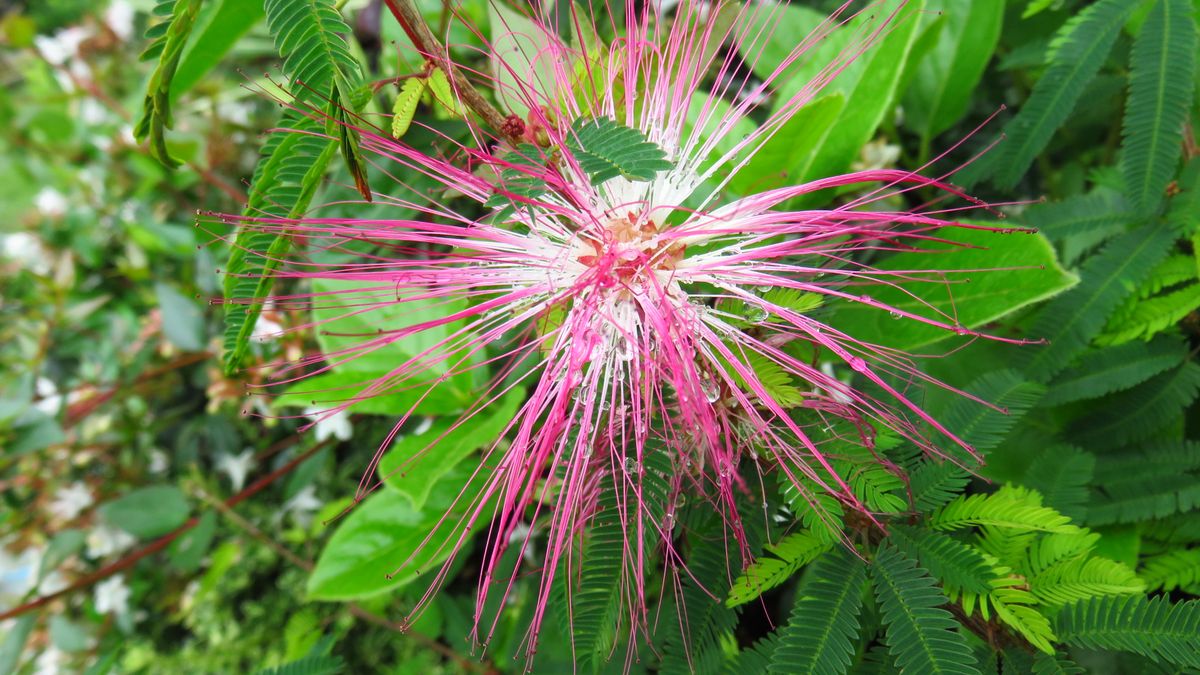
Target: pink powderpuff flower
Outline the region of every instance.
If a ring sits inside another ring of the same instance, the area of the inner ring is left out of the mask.
[[[962,335],[981,335],[935,309],[919,313],[873,300],[870,287],[945,282],[932,273],[884,271],[864,262],[864,254],[921,248],[958,228],[994,229],[953,220],[954,212],[982,206],[942,179],[899,170],[873,168],[729,199],[727,186],[764,143],[894,24],[895,12],[861,23],[852,44],[743,136],[751,112],[823,38],[855,19],[848,3],[805,36],[769,76],[757,81],[737,63],[736,51],[712,48],[723,44],[762,45],[781,6],[762,2],[739,6],[733,23],[710,21],[710,3],[682,0],[668,14],[654,3],[626,2],[621,37],[606,47],[595,40],[588,15],[571,16],[574,39],[562,39],[556,26],[534,14],[511,37],[537,52],[493,49],[496,75],[470,74],[489,83],[509,106],[530,111],[504,131],[527,142],[513,144],[475,128],[472,144],[443,139],[455,155],[432,154],[365,126],[358,131],[376,169],[406,188],[405,175],[420,175],[445,188],[434,197],[376,195],[375,201],[420,214],[407,219],[244,218],[243,228],[288,231],[309,253],[373,249],[353,263],[328,263],[313,255],[283,262],[281,279],[353,281],[355,291],[276,298],[282,304],[337,305],[369,321],[376,309],[445,307],[444,316],[365,336],[353,347],[292,363],[283,380],[329,371],[398,341],[426,336],[421,351],[327,410],[331,416],[364,399],[399,390],[424,390],[459,372],[486,368],[489,384],[454,427],[469,424],[507,393],[524,388],[529,393],[501,437],[485,450],[474,476],[480,488],[466,492],[426,543],[458,553],[476,531],[485,531],[477,604],[515,584],[517,573],[495,575],[511,545],[540,559],[537,601],[526,647],[533,652],[557,575],[574,587],[582,541],[606,494],[626,531],[620,587],[627,606],[618,630],[631,640],[655,620],[645,601],[648,572],[661,551],[669,564],[686,565],[672,548],[675,506],[706,500],[722,513],[733,539],[750,555],[734,501],[756,471],[779,470],[811,501],[822,491],[871,518],[867,508],[831,468],[814,428],[850,422],[869,446],[875,424],[941,457],[935,438],[972,448],[918,406],[907,389],[914,384],[941,386],[918,369],[911,355],[860,340],[810,315],[822,303],[856,303]],[[598,174],[587,151],[595,137],[632,131],[650,161],[646,175]],[[920,188],[967,202],[954,208],[888,211],[896,196]],[[855,197],[832,209],[792,208],[804,196],[832,188],[855,190]],[[669,491],[665,508],[650,508],[645,493],[656,461],[665,463]],[[377,455],[360,486],[360,498],[376,486]],[[476,614],[477,637],[486,643],[496,624]],[[397,409],[398,421],[381,453],[416,412]],[[449,561],[436,572],[429,594],[446,582]],[[432,434],[423,454],[437,453],[439,438]]]

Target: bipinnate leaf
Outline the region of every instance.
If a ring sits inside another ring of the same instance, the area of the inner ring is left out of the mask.
[[[859,623],[857,618],[862,605],[866,582],[866,568],[862,561],[842,546],[825,554],[815,562],[798,593],[798,598],[787,623],[779,632],[779,642],[771,659],[769,673],[809,673],[832,675],[846,672],[856,648]]]
[[[657,173],[669,169],[673,166],[662,149],[648,140],[639,130],[621,125],[611,118],[601,118],[592,119],[582,118],[575,121],[565,141],[574,158],[594,186],[621,175],[629,180],[643,182],[653,180]]]
[[[1174,603],[1164,597],[1147,598],[1141,595],[1094,598],[1067,605],[1054,618],[1055,631],[1065,643],[1087,649],[1104,649],[1133,652],[1154,660],[1194,669],[1200,667],[1200,600]]]

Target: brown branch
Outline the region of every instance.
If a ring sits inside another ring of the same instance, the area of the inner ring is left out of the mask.
[[[44,606],[62,597],[88,587],[115,574],[131,567],[139,561],[164,549],[173,541],[194,527],[199,521],[199,517],[194,517],[179,527],[143,548],[101,568],[79,579],[64,589],[38,598],[0,613],[0,622],[19,616]],[[251,497],[316,453],[329,445],[333,439],[326,439],[293,459],[281,467],[252,483],[240,492],[224,502],[225,506],[231,507]]]
[[[505,116],[498,110],[471,84],[467,78],[449,57],[447,49],[433,34],[423,17],[410,0],[385,0],[386,5],[414,45],[425,57],[445,73],[464,104],[479,116],[490,127],[498,134],[505,135]]]

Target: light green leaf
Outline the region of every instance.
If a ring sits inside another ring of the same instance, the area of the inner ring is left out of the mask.
[[[393,138],[399,139],[404,136],[412,122],[417,106],[426,86],[426,79],[422,77],[409,77],[403,84],[394,102],[391,132]]]
[[[743,194],[768,190],[796,183],[811,175],[811,168],[816,159],[813,149],[821,146],[826,138],[833,132],[846,105],[846,97],[841,93],[834,93],[822,97],[804,106],[755,152],[751,160],[732,177],[730,185],[736,191]]]
[[[1059,267],[1052,246],[1042,236],[1020,233],[1004,234],[978,230],[943,231],[937,235],[968,246],[959,247],[943,244],[929,244],[930,252],[906,252],[895,255],[877,265],[883,270],[912,270],[935,269],[945,272],[950,285],[934,280],[927,283],[906,282],[904,290],[892,287],[880,287],[872,295],[873,299],[903,311],[938,319],[935,309],[954,317],[965,327],[976,327],[999,319],[1021,308],[1053,296],[1074,285],[1078,278]],[[955,332],[904,318],[892,318],[889,312],[857,303],[848,303],[839,307],[830,323],[859,340],[911,351],[953,336]],[[977,271],[1000,268],[1005,271]]]
[[[962,117],[997,43],[1003,21],[1005,2],[1000,0],[932,0],[928,9],[942,11],[946,24],[941,31],[933,51],[921,60],[911,86],[904,96],[904,107],[907,125],[919,131],[924,148],[936,136],[947,129]]]
[[[499,2],[489,2],[488,6],[492,55],[492,70],[496,78],[495,93],[503,108],[502,112],[511,113],[524,117],[529,111],[528,97],[542,106],[554,100],[557,94],[557,82],[554,76],[556,64],[552,60],[557,52],[549,48],[552,38],[539,26],[522,14]]]
[[[460,522],[482,486],[482,479],[468,485],[469,469],[460,466],[452,475],[446,476],[436,484],[424,510],[414,508],[409,497],[395,490],[380,489],[362,502],[346,517],[325,546],[307,583],[308,597],[313,600],[351,600],[379,595],[416,581],[422,574],[432,578],[440,564],[448,559],[464,531],[465,523]]]
[[[422,434],[405,436],[396,442],[384,455],[378,469],[379,477],[391,488],[407,496],[416,510],[423,508],[433,488],[439,481],[472,453],[493,443],[504,431],[523,402],[523,391],[517,390],[490,404],[475,416],[457,423],[446,420],[438,422]]]
[[[236,42],[264,17],[263,1],[259,0],[218,0],[206,4],[193,29],[194,39],[190,41],[184,52],[171,84],[171,98],[175,99],[190,89],[216,65],[226,55]]]
[[[171,286],[164,283],[157,283],[154,288],[162,314],[163,331],[169,341],[178,348],[187,351],[201,351],[205,346],[206,341],[204,316],[198,304],[193,300],[188,298]]]
[[[184,524],[189,514],[190,508],[183,493],[178,487],[164,485],[146,487],[135,490],[117,499],[101,505],[98,510],[105,521],[143,539],[154,538],[165,534]]]

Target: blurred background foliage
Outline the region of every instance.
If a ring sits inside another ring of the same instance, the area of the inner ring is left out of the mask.
[[[269,307],[242,336],[243,369],[230,376],[222,364],[226,316],[218,306],[231,232],[196,226],[197,211],[235,213],[245,205],[267,130],[278,123],[282,65],[260,1],[204,0],[168,93],[174,122],[160,149],[134,139],[156,60],[139,61],[157,4],[178,10],[189,2],[51,0],[7,3],[0,11],[0,436],[0,612],[46,597],[34,610],[0,621],[0,672],[246,672],[298,663],[316,673],[338,660],[348,672],[426,673],[518,670],[527,594],[501,610],[500,630],[482,664],[469,654],[472,560],[460,562],[457,580],[404,635],[399,622],[424,587],[384,581],[352,560],[338,569],[333,518],[342,511],[371,455],[394,423],[385,405],[317,421],[302,402],[270,410],[249,394],[269,363],[316,351],[317,341],[279,330],[308,321],[302,313]],[[934,166],[945,169],[967,160],[1004,128],[1010,139],[964,175],[982,198],[1018,202],[1003,213],[1046,234],[1013,254],[1020,265],[1035,254],[1050,272],[1035,282],[1001,280],[991,292],[1006,296],[1001,312],[982,308],[974,322],[1014,334],[1046,336],[1075,316],[1086,326],[1056,338],[1059,351],[1032,357],[980,343],[930,366],[937,376],[988,397],[1018,394],[1011,423],[984,423],[991,479],[1041,490],[1047,504],[1103,534],[1086,547],[1139,572],[1120,589],[1164,590],[1180,601],[1200,591],[1196,434],[1197,236],[1196,106],[1190,82],[1174,157],[1140,173],[1127,147],[1129,80],[1138,67],[1136,39],[1159,6],[1190,8],[1187,2],[928,0],[924,13],[901,24],[865,77],[834,86],[734,190],[769,187],[783,161],[795,175],[880,166],[920,167],[1006,104],[1014,108]],[[420,67],[402,32],[375,1],[336,2],[349,31],[349,53],[366,81],[383,83],[360,111],[383,124],[398,90],[390,80]],[[785,621],[798,593],[794,579],[760,603],[731,589],[730,606],[746,605],[740,627],[723,629],[716,668],[755,670],[751,643]],[[1069,645],[1091,672],[1181,672],[1154,660],[1158,646],[1111,644],[1086,635]],[[327,214],[396,215],[394,210],[354,203],[353,164],[336,161],[316,198]],[[1160,440],[1176,450],[1143,485],[1122,484],[1120,470]],[[795,2],[773,49],[787,51],[812,15],[840,2]],[[786,563],[781,585],[821,552],[795,539],[763,558]],[[964,475],[938,477],[950,492],[929,498],[929,512],[965,490],[982,494],[993,489]],[[456,58],[479,59],[480,37],[456,21],[448,24]],[[855,657],[856,670],[895,668],[870,634]],[[570,668],[564,637],[543,636],[543,669]],[[1024,617],[1006,626],[1036,647],[1052,624]],[[417,118],[460,136],[467,127],[424,102]],[[848,307],[841,320],[923,346],[928,338],[870,324]],[[415,437],[463,404],[449,399],[404,430]],[[487,35],[490,10],[483,0],[464,0],[459,11]],[[1002,644],[1005,672],[1034,668],[1034,655]],[[972,637],[981,670],[996,672],[997,646]],[[888,484],[875,506],[906,506],[904,487]],[[923,556],[919,531],[903,550],[942,577]],[[882,594],[872,609],[876,633],[891,599]],[[419,3],[432,24],[442,22],[441,2]],[[1127,178],[1148,173],[1153,190],[1131,191]],[[1111,273],[1113,263],[1131,259],[1141,266],[1126,275]],[[391,505],[416,512],[434,493]],[[1168,222],[1172,236],[1143,233],[1150,222]],[[933,395],[929,405],[953,417],[954,405]],[[880,553],[880,585],[895,559]],[[403,558],[403,543],[392,527],[393,558]],[[1125,649],[1121,657],[1098,657],[1093,648]],[[1053,619],[1062,603],[1046,602],[1038,609]],[[1024,376],[1005,369],[1040,359]],[[465,454],[489,440],[461,439]],[[409,143],[432,143],[414,126]],[[171,171],[159,161],[166,154],[182,164]],[[1035,303],[1072,285],[1047,306]]]

